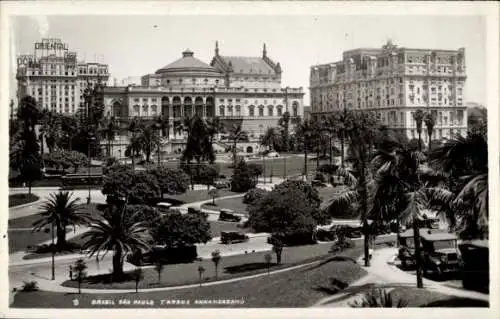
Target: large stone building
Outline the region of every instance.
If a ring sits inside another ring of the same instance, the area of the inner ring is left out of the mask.
[[[106,64],[77,61],[77,53],[68,51],[67,43],[62,43],[60,39],[42,39],[42,41],[34,44],[34,54],[18,55],[16,78],[18,82],[17,92],[18,100],[27,95],[34,97],[38,105],[42,109],[47,109],[56,112],[66,114],[74,114],[78,112],[84,101],[83,93],[88,83],[95,84],[99,78],[104,82],[108,80],[109,75],[108,68]]]
[[[192,51],[186,50],[179,59],[159,69],[155,73],[142,76],[141,86],[105,87],[105,114],[124,121],[137,118],[151,121],[161,116],[169,122],[169,129],[163,137],[164,143],[163,152],[180,152],[185,142],[184,133],[176,129],[184,118],[189,118],[197,115],[203,118],[219,117],[228,128],[233,122],[238,122],[248,134],[249,140],[248,145],[240,145],[244,151],[249,153],[257,151],[259,137],[263,135],[268,127],[276,126],[279,119],[286,110],[293,117],[303,116],[303,88],[283,88],[281,84],[282,70],[280,64],[275,62],[268,57],[265,45],[261,57],[221,56],[216,42],[215,54],[210,64],[197,59]],[[126,134],[122,134],[116,143],[115,153],[123,154],[123,148],[129,143]],[[216,143],[224,148],[224,136]]]
[[[383,124],[390,128],[403,131],[409,139],[417,138],[416,123],[412,115],[419,109],[433,114],[436,122],[432,138],[443,141],[457,134],[465,135],[467,130],[467,114],[464,102],[464,87],[466,78],[465,49],[453,50],[413,49],[395,46],[390,41],[380,49],[361,48],[344,52],[342,61],[312,66],[310,72],[310,93],[312,114],[317,116],[326,115],[336,110],[348,109],[376,111]],[[423,139],[426,144],[429,140],[424,124]]]

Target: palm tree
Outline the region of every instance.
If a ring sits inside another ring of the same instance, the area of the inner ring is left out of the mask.
[[[314,132],[313,131],[313,123],[309,120],[305,120],[297,126],[296,133],[299,138],[302,142],[304,154],[304,175],[307,180],[308,172],[307,173],[308,169],[307,163],[308,165],[308,152],[312,144],[313,136]]]
[[[232,141],[233,143],[232,151],[233,153],[233,167],[236,167],[237,147],[237,145],[238,141],[242,140],[245,135],[246,137],[246,132],[242,130],[242,126],[241,123],[236,123],[238,124],[233,124],[229,130],[229,135],[228,139]]]
[[[279,146],[280,138],[280,137],[275,127],[269,127],[263,137],[261,143],[261,145],[268,147],[270,150],[275,149],[278,144]]]
[[[279,121],[278,124],[281,128],[282,142],[282,151],[287,152],[289,147],[289,133],[290,117],[290,113],[287,111],[285,111]]]
[[[417,131],[418,135],[419,149],[420,152],[422,150],[421,141],[422,125],[424,118],[425,115],[423,111],[419,109],[414,113],[413,117],[416,122]]]
[[[216,135],[220,133],[224,132],[224,126],[222,122],[219,117],[216,117],[207,119],[206,120],[207,133],[209,134],[210,139],[210,143],[213,143],[213,140]]]
[[[163,118],[163,115],[160,115],[156,120],[156,128],[158,131],[159,140],[157,152],[158,160],[158,167],[160,166],[161,162],[161,137],[165,135],[168,140],[169,136],[169,132],[170,126],[169,118]]]
[[[435,115],[431,112],[429,112],[424,115],[424,119],[423,120],[426,126],[429,139],[429,143],[428,150],[429,154],[431,152],[432,136],[433,131],[435,124]]]
[[[34,131],[36,125],[40,116],[40,112],[37,106],[36,100],[32,96],[26,95],[28,96],[23,97],[20,102],[20,106],[17,113],[17,117],[24,123],[24,130],[29,130]]]
[[[442,201],[449,206],[456,213],[460,230],[472,236],[480,236],[487,234],[488,226],[488,200],[489,196],[488,177],[488,147],[486,131],[471,132],[465,137],[458,135],[441,147],[434,150],[430,161],[433,166],[446,174],[449,181],[449,187],[454,196],[442,197]]]
[[[178,120],[175,120],[173,123],[173,127],[174,139],[176,139],[176,135],[182,133],[183,129],[182,121]]]
[[[107,141],[107,156],[110,157],[112,153],[112,142],[115,138],[118,128],[116,121],[114,117],[109,117],[111,118],[107,118],[103,121],[101,133],[105,136],[104,137]]]
[[[134,118],[129,124],[128,131],[132,133],[132,137],[130,139],[129,144],[126,150],[126,153],[129,153],[132,158],[132,167],[135,171],[135,158],[136,154],[140,151],[141,147],[140,146],[140,140],[136,138],[137,133],[140,129],[141,123],[139,122],[141,121],[136,118]]]
[[[66,244],[66,226],[87,225],[90,221],[90,216],[88,212],[82,210],[82,206],[78,202],[81,200],[78,198],[72,199],[73,193],[67,192],[60,192],[58,193],[52,193],[49,198],[41,207],[42,211],[37,215],[40,217],[37,221],[33,223],[33,230],[36,231],[41,229],[49,225],[56,227],[57,241],[57,248],[63,248]]]
[[[39,137],[41,154],[44,154],[44,146],[46,138],[46,136],[50,129],[50,127],[52,123],[53,118],[53,114],[52,112],[47,110],[48,109],[44,109],[41,113],[40,120]]]
[[[126,255],[135,252],[139,250],[144,251],[148,249],[151,236],[147,228],[143,222],[133,222],[136,214],[126,214],[126,203],[121,207],[113,205],[109,207],[108,211],[104,212],[100,219],[95,220],[90,230],[83,235],[83,239],[88,240],[83,244],[83,249],[90,249],[90,257],[95,255],[98,260],[102,252],[101,261],[109,250],[113,251],[113,271],[112,276],[115,281],[122,279],[124,275],[123,268],[123,263]]]

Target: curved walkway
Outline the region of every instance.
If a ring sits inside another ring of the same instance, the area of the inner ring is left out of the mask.
[[[370,267],[362,267],[369,273],[353,284],[343,292],[336,295],[327,297],[320,300],[313,306],[318,307],[348,307],[350,303],[356,300],[360,300],[367,289],[375,286],[385,287],[391,289],[403,286],[416,287],[416,277],[412,274],[406,272],[398,268],[394,263],[395,257],[397,253],[397,248],[382,248],[374,251]],[[449,287],[442,283],[423,278],[424,288],[425,289],[452,296],[489,301],[489,295],[478,292]],[[362,264],[362,259],[359,263]]]

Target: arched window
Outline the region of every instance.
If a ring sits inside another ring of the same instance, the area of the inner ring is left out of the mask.
[[[292,107],[293,112],[293,116],[296,117],[298,116],[298,104],[295,100],[295,102],[293,102]]]
[[[181,109],[181,99],[179,96],[175,96],[173,99],[173,108],[174,118],[179,118],[182,116]]]
[[[224,117],[225,115],[225,108],[222,104],[220,107],[219,105],[219,116]]]
[[[273,107],[274,106],[269,105],[268,108],[268,116],[274,116]]]
[[[282,109],[283,109],[281,105],[278,105],[277,108],[277,116],[282,116]]]
[[[236,107],[236,116],[241,116],[241,107],[240,105],[236,105],[235,109]]]
[[[148,105],[143,105],[142,110],[143,115],[148,115]]]
[[[255,107],[254,105],[250,105],[249,108],[249,116],[255,116]]]
[[[151,108],[152,115],[155,116],[157,115],[157,107],[156,105],[152,105]]]
[[[134,111],[134,116],[139,116],[140,114],[140,106],[138,105],[134,105],[133,109]]]
[[[161,114],[165,117],[167,118],[170,117],[169,111],[170,113],[169,106],[169,98],[167,97],[162,97],[161,102]]]
[[[228,113],[227,115],[229,116],[233,116],[233,107],[234,106],[230,105],[226,108],[228,109]]]
[[[262,106],[259,106],[259,116],[262,116],[260,117],[264,116],[264,106],[260,105]]]

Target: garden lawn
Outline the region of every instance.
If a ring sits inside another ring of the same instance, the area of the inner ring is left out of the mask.
[[[170,195],[164,195],[164,198],[182,202],[183,203],[191,203],[200,201],[211,200],[212,198],[208,195],[208,191],[206,189],[202,190],[189,190],[182,194]],[[228,190],[219,190],[219,197],[241,194],[240,193],[232,192]]]
[[[157,273],[152,266],[143,268],[144,279],[141,283],[141,287],[178,286],[176,285],[198,283],[199,279],[197,269],[200,264],[206,269],[204,276],[204,281],[211,281],[215,280],[215,274],[213,262],[210,260],[202,260],[202,261],[190,263],[166,265],[163,272],[161,284],[159,285],[157,279]],[[267,271],[265,263],[264,257],[268,252],[257,252],[242,255],[223,257],[220,262],[218,279],[226,279],[240,276],[253,274]],[[278,265],[274,264],[272,268],[280,268],[298,264],[308,261],[320,260],[327,256],[332,256],[329,252],[331,244],[323,244],[289,247],[283,248],[282,264]],[[98,288],[131,289],[135,288],[135,282],[131,279],[127,281],[115,283],[105,282],[110,278],[108,274],[93,278],[87,278],[81,287],[94,288]],[[75,286],[75,282],[67,281],[62,285],[67,286]],[[273,254],[273,263],[275,263],[275,254]],[[360,247],[356,253],[360,252]]]
[[[358,265],[349,260],[340,257],[322,263],[309,266],[276,274],[266,275],[256,278],[218,285],[168,291],[144,292],[134,293],[112,294],[79,294],[46,292],[42,291],[28,293],[22,292],[17,293],[11,307],[34,308],[74,308],[72,300],[77,296],[80,308],[95,307],[90,304],[92,299],[115,300],[115,306],[102,306],[106,307],[118,307],[118,299],[137,299],[154,301],[154,307],[307,307],[312,305],[322,298],[329,295],[326,291],[331,278],[336,278],[347,283],[352,283],[367,273]],[[229,300],[243,301],[242,305],[223,305],[219,304],[205,305],[196,305],[194,300]],[[185,306],[179,305],[160,305],[160,300],[187,300],[191,303]],[[343,255],[349,258],[356,258],[360,253],[360,249],[347,250]],[[213,267],[206,267],[206,277],[213,271]],[[163,276],[168,277],[169,273],[165,271]],[[152,307],[150,306],[127,306],[131,307]]]
[[[202,205],[202,208],[219,211],[222,209],[229,209],[234,211],[238,213],[247,213],[247,204],[243,204],[243,195],[242,197],[230,198],[217,200],[216,198],[215,202],[216,206],[211,206],[212,202],[205,204]]]
[[[12,194],[14,195],[9,195],[9,207],[17,206],[34,202],[36,202],[39,198],[37,195],[33,194]]]
[[[84,243],[83,236],[85,234],[81,234],[67,240],[68,246],[73,248],[66,250],[58,252],[54,255],[59,256],[60,256],[79,253],[81,247]],[[27,260],[51,257],[51,252],[44,252],[42,253],[31,253],[24,256],[23,259]],[[67,233],[67,235],[71,233],[72,232],[71,228]]]
[[[401,299],[402,299],[408,302],[407,307],[489,307],[489,303],[485,301],[481,300],[467,298],[455,297],[424,289],[420,289],[413,287],[398,287],[390,292],[391,295],[396,302]]]

